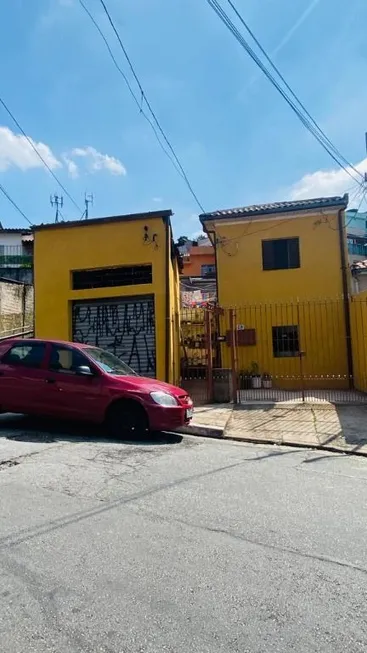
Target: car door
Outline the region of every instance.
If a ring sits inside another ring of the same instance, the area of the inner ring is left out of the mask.
[[[104,405],[100,372],[92,368],[89,359],[83,355],[81,351],[71,346],[65,345],[52,344],[47,369],[46,383],[48,384],[52,398],[52,409],[54,415],[70,419],[79,419],[97,421],[103,419]],[[84,368],[84,374],[79,373],[80,368]]]
[[[44,367],[47,349],[46,343],[37,341],[21,341],[13,344],[1,358],[0,367],[0,406],[4,411],[34,414],[47,414],[48,399],[45,385],[46,371]]]

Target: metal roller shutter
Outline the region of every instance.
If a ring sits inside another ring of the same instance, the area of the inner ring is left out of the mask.
[[[109,300],[104,299],[92,301],[73,302],[72,329],[73,341],[97,346],[113,353],[129,365],[138,373],[144,376],[155,377],[156,371],[155,323],[154,296],[118,298]]]

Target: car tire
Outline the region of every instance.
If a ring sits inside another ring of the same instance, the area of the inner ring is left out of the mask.
[[[109,434],[114,438],[125,437],[138,437],[147,433],[149,429],[149,425],[147,415],[143,407],[135,401],[118,401],[111,405],[106,416],[106,423]]]

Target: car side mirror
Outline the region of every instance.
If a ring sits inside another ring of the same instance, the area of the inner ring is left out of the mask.
[[[86,376],[94,376],[94,375],[90,367],[86,365],[81,365],[83,366],[78,366],[75,371],[77,375]]]

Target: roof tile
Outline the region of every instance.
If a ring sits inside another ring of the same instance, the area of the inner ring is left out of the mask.
[[[330,207],[338,206],[342,208],[347,208],[349,198],[346,193],[343,197],[339,196],[308,199],[304,200],[289,201],[255,205],[249,206],[215,211],[208,213],[201,214],[199,217],[202,222],[213,219],[219,219],[238,218],[257,215],[273,214],[314,209],[320,209]]]

